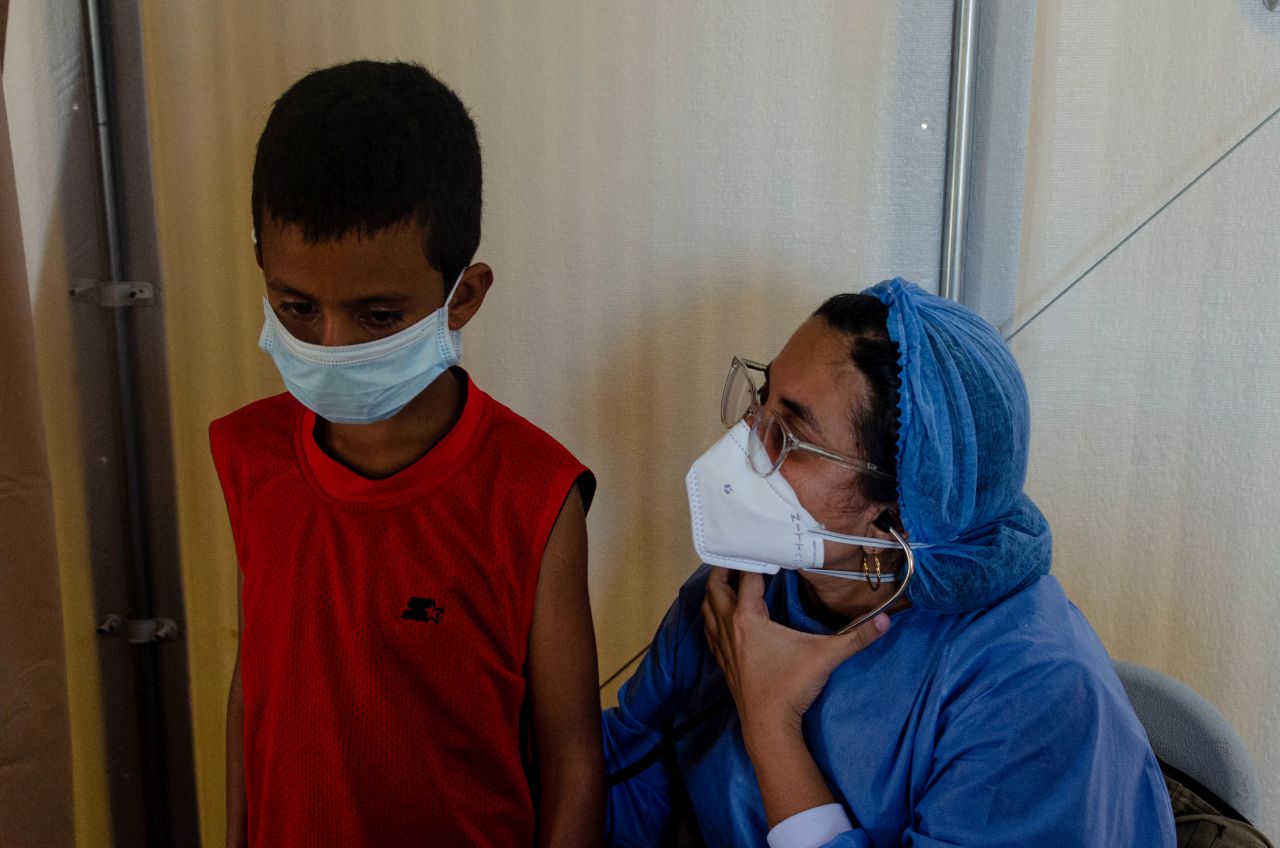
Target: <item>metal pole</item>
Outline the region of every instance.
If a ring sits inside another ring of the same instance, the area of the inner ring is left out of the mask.
[[[941,261],[940,294],[959,302],[962,297],[962,267],[969,174],[971,129],[973,109],[974,65],[978,0],[956,0],[955,9],[947,153],[947,165],[944,195],[942,256]]]
[[[132,604],[131,619],[150,619],[156,615],[141,443],[141,427],[135,373],[133,336],[130,309],[112,308],[113,318],[117,399],[122,447],[121,454],[125,501],[124,521],[128,546],[125,561],[129,576]],[[127,281],[119,219],[119,195],[117,190],[108,44],[104,31],[101,0],[85,0],[93,85],[103,224],[111,283]],[[133,645],[138,684],[140,750],[148,845],[152,848],[168,845],[168,793],[165,745],[160,694],[159,643]]]

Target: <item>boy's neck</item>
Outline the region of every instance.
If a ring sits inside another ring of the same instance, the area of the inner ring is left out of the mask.
[[[452,369],[434,381],[398,413],[387,420],[370,424],[339,424],[317,417],[314,436],[318,444],[327,454],[361,475],[371,479],[381,479],[392,475],[414,463],[434,447],[452,428],[461,414],[465,398],[465,390],[460,378]]]

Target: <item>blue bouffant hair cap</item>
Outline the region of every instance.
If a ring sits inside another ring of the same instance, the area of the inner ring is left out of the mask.
[[[1024,491],[1030,434],[1029,405],[1024,381],[1009,349],[997,330],[969,309],[896,277],[865,290],[888,306],[888,333],[900,349],[899,429],[897,451],[899,505],[902,523],[917,558],[917,571],[906,591],[915,606],[942,611],[962,611],[988,606],[1050,570],[1052,540],[1047,520]]]

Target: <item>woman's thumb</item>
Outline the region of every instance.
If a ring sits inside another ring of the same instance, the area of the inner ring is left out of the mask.
[[[841,637],[843,658],[851,656],[866,648],[875,641],[890,628],[890,617],[884,613],[880,613],[869,621],[864,623]]]

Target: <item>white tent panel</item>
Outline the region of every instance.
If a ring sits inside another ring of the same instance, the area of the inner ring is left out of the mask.
[[[1274,613],[1280,598],[1280,448],[1275,437],[1280,410],[1280,305],[1280,241],[1275,238],[1275,200],[1280,194],[1280,123],[1279,119],[1264,129],[1016,338],[1014,348],[1029,381],[1034,428],[1029,490],[1049,516],[1055,535],[1055,569],[1114,655],[1155,667],[1191,685],[1214,703],[1237,728],[1256,757],[1270,814],[1261,827],[1272,835],[1280,830],[1280,623]],[[1280,104],[1280,14],[1267,13],[1262,3],[1147,2],[1108,4],[1040,2],[1018,293],[1019,320],[1027,318]]]

